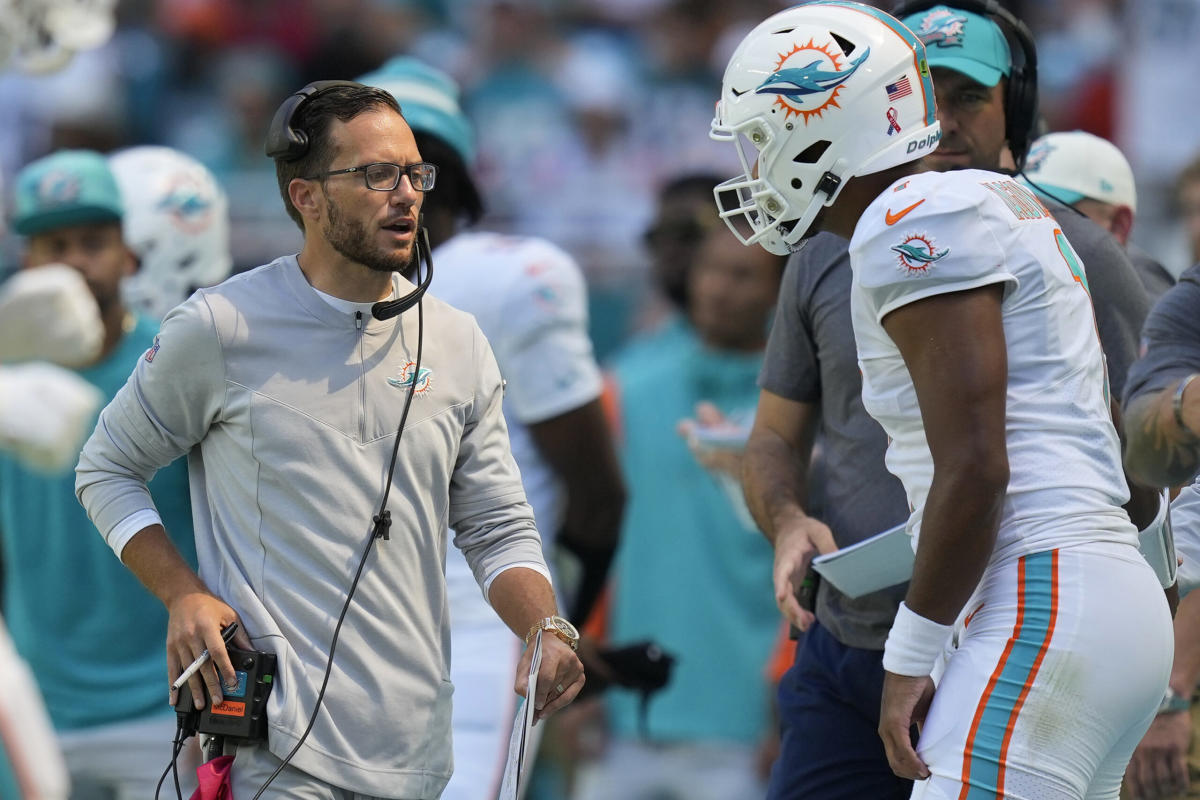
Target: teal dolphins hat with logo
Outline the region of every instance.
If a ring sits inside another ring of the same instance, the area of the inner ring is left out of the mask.
[[[956,71],[987,87],[992,87],[1011,72],[1011,54],[1008,42],[998,25],[988,17],[946,5],[939,5],[906,17],[901,21],[917,35],[925,45],[928,65]]]
[[[1108,140],[1080,130],[1046,134],[1035,141],[1031,148],[1022,179],[1038,193],[1072,206],[1083,199],[1090,199],[1117,206],[1127,206],[1136,213],[1137,205],[1136,189],[1132,169],[1121,151]]]
[[[451,146],[466,166],[473,162],[474,152],[472,128],[459,103],[459,90],[457,84],[449,75],[414,58],[406,56],[397,56],[384,63],[379,69],[358,78],[358,82],[388,91],[396,99],[407,122],[414,131],[437,136]]]
[[[29,236],[64,227],[99,222],[120,222],[125,212],[116,181],[103,154],[85,150],[64,150],[30,163],[17,176],[14,189],[12,226],[16,233]]]

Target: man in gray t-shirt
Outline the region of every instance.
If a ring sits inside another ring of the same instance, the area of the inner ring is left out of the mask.
[[[760,382],[760,400],[744,463],[744,487],[749,508],[775,549],[774,591],[781,611],[806,634],[797,646],[796,663],[781,681],[778,698],[783,733],[781,751],[772,772],[768,800],[908,799],[912,784],[893,775],[878,735],[883,644],[906,587],[899,586],[851,600],[826,583],[819,586],[814,613],[800,606],[796,597],[815,554],[851,545],[908,519],[908,507],[899,483],[883,466],[887,440],[881,428],[865,413],[849,309],[850,268],[846,240],[821,233],[789,260]],[[996,46],[959,49],[927,48],[942,129],[941,144],[925,162],[927,169],[996,168],[1015,131],[1006,122],[1005,92],[1012,65],[1004,23],[957,9],[953,13],[970,19],[966,30]],[[1124,251],[1107,233],[1078,212],[1055,203],[1046,204],[1085,265],[1114,397],[1119,397],[1130,365],[1136,357],[1138,334],[1150,302]],[[919,35],[927,11],[902,20]],[[810,458],[818,433],[821,439],[819,464],[810,470]],[[1020,147],[1013,160],[1019,164],[1026,153]]]
[[[761,389],[798,402],[820,407],[818,463],[813,466],[817,480],[810,480],[809,506],[821,509],[821,519],[830,527],[839,546],[848,545],[905,522],[908,515],[903,486],[883,465],[888,440],[881,427],[863,409],[855,343],[850,326],[849,294],[851,279],[847,240],[830,233],[821,233],[812,238],[803,251],[788,262],[759,384]],[[901,585],[853,599],[825,583],[817,593],[817,617],[835,638],[852,647],[881,651],[906,586]]]

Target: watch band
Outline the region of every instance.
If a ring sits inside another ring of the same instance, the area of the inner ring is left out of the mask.
[[[541,619],[532,626],[524,638],[525,643],[528,645],[539,630],[545,631],[554,635],[561,641],[569,646],[573,651],[577,649],[578,645],[578,638],[570,636],[567,632],[561,630],[555,621],[562,618],[552,616]],[[568,622],[562,620],[567,626],[573,628]]]
[[[1183,404],[1184,394],[1187,388],[1193,380],[1200,377],[1200,373],[1192,373],[1181,380],[1176,390],[1173,395],[1172,403],[1172,407],[1175,420],[1180,429],[1185,433],[1195,437],[1200,437],[1200,434],[1188,427],[1184,419],[1183,412]]]
[[[1168,686],[1164,696],[1158,708],[1157,714],[1185,712],[1190,709],[1191,703],[1189,699],[1175,691],[1171,686]]]

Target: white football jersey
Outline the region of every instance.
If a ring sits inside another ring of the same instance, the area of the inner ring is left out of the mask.
[[[566,499],[564,488],[537,449],[527,426],[569,412],[599,397],[603,385],[587,331],[587,295],[583,276],[571,256],[546,240],[481,232],[458,234],[433,252],[435,274],[429,291],[450,305],[473,314],[492,347],[506,385],[503,407],[515,460],[546,551],[550,554],[554,536],[563,523]],[[481,614],[494,621],[495,613],[482,602],[478,586],[458,548],[447,548],[447,592],[455,625]]]
[[[1128,500],[1118,438],[1111,420],[1106,372],[1083,265],[1051,215],[1029,190],[1004,175],[978,170],[915,174],[892,185],[864,211],[851,241],[852,317],[862,375],[864,407],[888,433],[887,467],[904,483],[912,511],[908,529],[916,540],[934,471],[914,386],[900,352],[884,330],[882,320],[891,311],[922,298],[994,284],[1004,284],[1003,320],[1008,352],[1007,439],[1010,478],[993,559],[1004,559],[1081,542],[1101,540],[1137,543],[1137,532],[1120,506]]]

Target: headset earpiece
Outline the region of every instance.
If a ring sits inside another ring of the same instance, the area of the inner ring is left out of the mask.
[[[900,19],[940,5],[966,10],[993,19],[1010,44],[1010,67],[1005,96],[1005,132],[1018,172],[1022,169],[1034,137],[1038,102],[1037,52],[1033,36],[1028,26],[994,0],[901,0],[890,14]]]
[[[287,98],[277,110],[268,129],[265,144],[266,155],[271,158],[293,161],[303,157],[307,153],[310,144],[307,132],[293,126],[293,121],[300,108],[308,101],[330,90],[341,87],[357,87],[362,86],[356,82],[337,80],[326,80],[310,83]]]

